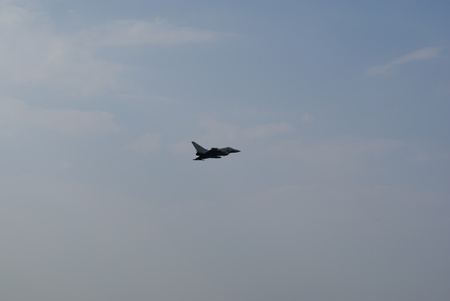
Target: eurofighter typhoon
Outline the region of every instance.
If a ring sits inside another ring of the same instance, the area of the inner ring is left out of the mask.
[[[234,153],[241,152],[238,150],[230,147],[220,148],[212,148],[208,150],[204,148],[195,142],[193,140],[192,143],[194,146],[196,150],[196,155],[199,156],[193,160],[202,160],[210,158],[221,158],[222,156],[226,156],[230,154],[230,153]]]

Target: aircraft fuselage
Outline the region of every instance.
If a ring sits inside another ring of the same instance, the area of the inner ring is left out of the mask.
[[[230,153],[234,153],[241,152],[238,150],[230,147],[220,148],[211,148],[209,151],[198,144],[192,141],[192,143],[196,149],[196,155],[199,156],[193,160],[202,160],[210,158],[214,158],[217,159],[223,157],[221,156],[226,156],[230,154]]]

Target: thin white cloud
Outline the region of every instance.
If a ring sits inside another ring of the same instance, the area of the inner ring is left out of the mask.
[[[310,122],[315,121],[315,117],[311,115],[308,113],[304,113],[301,117],[301,121],[306,122]]]
[[[271,152],[275,154],[282,152],[284,156],[288,157],[303,158],[304,161],[316,166],[343,166],[350,167],[354,164],[358,165],[361,158],[376,157],[405,146],[404,142],[399,140],[356,137],[342,137],[331,140],[317,141],[310,142],[299,140],[293,140],[277,143],[272,146]]]
[[[68,135],[80,135],[109,134],[120,131],[120,127],[115,123],[113,115],[107,112],[99,111],[87,111],[60,109],[52,109],[34,108],[22,101],[9,98],[4,99],[0,99],[0,124],[4,130],[4,134],[12,135],[23,130],[28,130],[33,129],[56,132]]]
[[[0,0],[0,22],[1,28],[7,27],[18,26],[26,26],[32,22],[37,19],[45,20],[45,13],[32,9],[35,4],[33,1],[19,0]]]
[[[79,34],[79,38],[96,47],[123,46],[132,46],[150,44],[176,44],[207,41],[213,40],[223,35],[217,32],[187,27],[180,27],[162,18],[158,18],[151,22],[139,20],[118,20],[81,33]]]
[[[223,34],[212,31],[180,26],[158,18],[154,21],[132,20],[118,20],[73,34],[64,34],[58,33],[47,14],[34,8],[26,1],[2,1],[0,5],[0,87],[4,92],[6,87],[27,85],[29,87],[37,87],[77,98],[91,98],[110,90],[119,90],[125,87],[119,77],[129,68],[123,65],[102,59],[99,50],[105,47],[132,46],[151,44],[178,44],[210,41],[223,36]]]
[[[367,70],[366,73],[368,75],[379,75],[388,73],[398,66],[412,61],[429,59],[437,57],[439,55],[440,49],[435,47],[427,47],[429,48],[424,48],[413,52],[398,58],[386,64],[373,67]]]
[[[269,124],[253,127],[250,128],[244,131],[244,135],[251,138],[256,138],[273,136],[285,133],[290,131],[293,129],[292,125],[288,124],[289,123],[281,122],[283,123],[275,124]]]
[[[202,127],[206,133],[203,138],[209,143],[214,143],[218,142],[231,141],[237,138],[241,132],[238,126],[230,123],[224,122],[215,114],[213,116],[209,116],[199,122],[200,127]],[[217,141],[217,137],[220,137],[221,141]]]
[[[283,134],[293,130],[293,126],[290,124],[285,122],[264,124],[245,128],[240,127],[234,124],[222,121],[219,117],[214,115],[207,118],[201,121],[200,125],[206,132],[205,138],[208,142],[215,143],[227,141],[232,141],[237,139],[248,138],[254,139],[271,137]],[[221,141],[216,141],[216,137],[220,137]]]
[[[166,96],[160,95],[149,95],[143,92],[136,92],[134,93],[127,93],[119,94],[118,97],[123,100],[130,101],[149,101],[163,103],[176,103],[179,101],[177,100]]]
[[[159,134],[151,133],[146,133],[141,135],[135,139],[129,144],[127,148],[130,150],[143,154],[148,154],[156,151],[161,148],[162,144],[161,140],[161,136]]]
[[[56,33],[44,13],[37,12],[21,2],[10,2],[1,4],[0,23],[0,65],[0,86],[4,91],[10,87],[21,87],[26,84],[28,88],[44,88],[48,91],[57,91],[65,96],[82,97],[90,97],[109,89],[113,89],[118,86],[118,76],[124,70],[123,66],[99,59],[90,51],[91,47],[85,43],[80,43],[77,36],[65,36]]]

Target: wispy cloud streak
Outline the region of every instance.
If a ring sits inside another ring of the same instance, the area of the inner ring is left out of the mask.
[[[75,33],[66,33],[57,30],[47,14],[35,8],[26,1],[0,1],[0,87],[4,91],[7,86],[24,85],[49,89],[70,97],[86,99],[96,97],[107,91],[117,91],[124,88],[121,76],[125,71],[129,70],[126,65],[102,58],[101,50],[110,47],[129,47],[147,45],[178,45],[213,41],[230,35],[224,33],[191,27],[181,26],[161,18],[148,21],[144,20],[115,20]]]
[[[429,59],[437,57],[439,55],[440,49],[435,47],[427,47],[429,48],[424,48],[413,52],[398,58],[386,64],[373,67],[368,69],[366,72],[367,75],[379,75],[386,74],[390,72],[398,66],[412,61]]]
[[[90,44],[96,47],[121,46],[132,46],[150,44],[178,44],[198,42],[209,41],[217,39],[225,34],[208,30],[204,30],[188,27],[180,27],[161,18],[158,18],[151,22],[136,20],[118,20],[81,33],[79,37],[86,40]]]
[[[105,111],[86,111],[71,109],[49,109],[32,107],[25,102],[20,100],[9,98],[0,98],[0,126],[2,130],[0,134],[6,134],[11,135],[22,130],[31,130],[29,129],[48,131],[54,132],[66,135],[74,135],[78,136],[83,135],[102,135],[116,133],[120,131],[120,127],[115,121],[113,115]]]

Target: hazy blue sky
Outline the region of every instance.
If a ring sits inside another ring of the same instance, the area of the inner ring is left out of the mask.
[[[0,0],[0,299],[6,301],[119,301],[126,300],[179,301],[271,301],[275,300],[310,301],[450,300],[450,1],[364,1],[298,1],[42,0]],[[231,146],[243,151],[219,160],[195,161],[192,139],[207,148]]]

